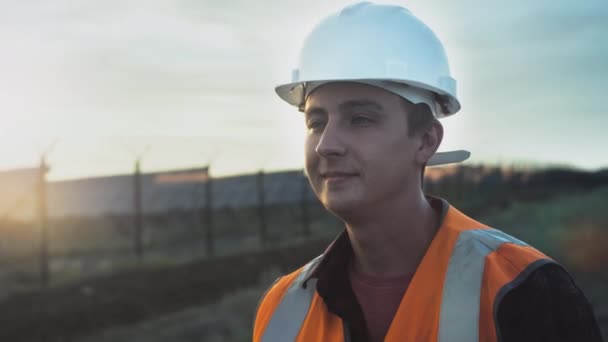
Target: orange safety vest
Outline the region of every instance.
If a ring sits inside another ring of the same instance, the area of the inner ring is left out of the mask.
[[[534,248],[498,230],[490,228],[468,217],[450,206],[440,227],[417,269],[395,315],[385,338],[388,342],[419,341],[497,341],[496,315],[499,303],[506,294],[524,281],[530,273],[552,260]],[[302,283],[321,260],[323,254],[296,271],[281,278],[269,289],[259,305],[255,322],[253,342],[280,342],[349,341],[348,332],[340,317],[330,312],[316,290],[315,278],[309,279],[305,288]]]

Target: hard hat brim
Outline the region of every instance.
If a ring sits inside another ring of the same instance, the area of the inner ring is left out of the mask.
[[[439,110],[433,110],[437,118],[443,118],[451,115],[459,111],[461,106],[457,98],[453,95],[441,89],[410,80],[392,79],[329,79],[327,80],[311,80],[294,82],[277,85],[275,91],[279,97],[288,103],[299,108],[301,111],[304,104],[305,88],[305,83],[309,82],[320,83],[347,82],[360,82],[365,84],[370,81],[385,81],[398,83],[430,91],[441,97],[444,103]]]
[[[470,152],[465,150],[453,150],[455,151],[437,152],[428,160],[426,165],[430,167],[462,162],[466,160],[470,157]]]
[[[291,82],[293,83],[282,84],[275,87],[275,91],[279,97],[288,103],[299,108],[301,112],[303,110],[305,91],[304,86],[305,82]],[[447,100],[446,108],[448,111],[442,113],[440,112],[435,115],[439,118],[446,117],[457,112],[460,108],[460,103],[455,97],[440,89],[421,84],[417,82],[400,80],[386,79],[385,81],[401,83],[414,87],[431,91],[445,97]],[[470,157],[470,152],[465,150],[453,150],[455,151],[436,152],[427,162],[426,166],[430,167],[443,165],[463,162]],[[369,79],[337,79],[333,80],[323,80],[305,81],[308,82],[322,83],[343,82],[360,82],[364,84],[368,84]],[[372,81],[378,81],[376,78]]]

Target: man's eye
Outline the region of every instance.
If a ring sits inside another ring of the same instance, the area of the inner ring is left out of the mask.
[[[372,119],[366,116],[358,115],[356,115],[352,117],[351,122],[352,124],[357,125],[364,125],[372,123],[373,121]]]
[[[307,123],[307,128],[310,130],[317,130],[323,128],[324,124],[325,124],[324,121],[320,120],[312,120],[308,122]]]

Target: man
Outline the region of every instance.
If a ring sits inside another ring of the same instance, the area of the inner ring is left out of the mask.
[[[461,161],[469,155],[461,152],[436,153],[443,137],[443,127],[437,119],[453,114],[461,108],[456,96],[456,83],[451,77],[443,47],[432,31],[403,7],[359,3],[348,7],[322,21],[307,38],[301,51],[299,66],[292,76],[292,82],[277,87],[278,96],[304,112],[307,133],[305,146],[306,172],[313,190],[327,210],[344,221],[346,229],[323,254],[298,270],[277,280],[261,301],[255,321],[253,341],[599,341],[601,337],[588,302],[566,272],[548,257],[523,242],[471,219],[441,199],[423,195],[422,183],[425,166]]]

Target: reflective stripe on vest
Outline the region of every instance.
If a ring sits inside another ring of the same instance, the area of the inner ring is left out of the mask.
[[[443,289],[438,337],[439,342],[452,341],[478,341],[479,325],[479,313],[481,288],[486,256],[505,243],[512,243],[522,246],[527,246],[527,244],[500,231],[493,229],[481,229],[479,230],[468,230],[460,233],[452,254],[449,261]]]
[[[486,257],[505,243],[511,243],[521,246],[527,246],[527,244],[496,229],[475,229],[460,232],[449,261],[443,288],[438,336],[440,342],[449,341],[477,341],[479,336],[479,313],[481,290]],[[301,272],[290,286],[273,314],[263,334],[262,342],[295,341],[306,318],[316,289],[316,280],[310,278],[305,289],[302,284],[310,272],[321,261],[322,255],[305,265]]]
[[[305,319],[307,314],[314,294],[316,290],[316,279],[310,279],[307,283],[304,289],[302,285],[309,273],[320,261],[323,255],[322,255],[307,263],[298,276],[293,282],[285,294],[281,302],[274,312],[270,321],[267,326],[261,342],[290,341],[295,341],[301,326]]]

